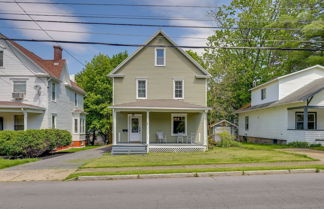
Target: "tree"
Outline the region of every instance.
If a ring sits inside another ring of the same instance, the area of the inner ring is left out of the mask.
[[[111,109],[107,108],[112,104],[112,81],[107,75],[128,56],[127,52],[122,52],[111,57],[101,54],[94,57],[90,62],[86,64],[85,68],[81,72],[76,75],[76,80],[77,84],[87,92],[84,103],[86,113],[88,113],[86,121],[87,123],[87,133],[95,136],[97,133],[104,137],[105,141],[108,142],[111,137],[112,127],[112,114]]]
[[[256,47],[299,48],[309,48],[318,49],[323,48],[324,35],[323,31],[306,30],[275,30],[270,28],[319,29],[324,29],[323,18],[323,14],[319,0],[232,0],[231,4],[210,12],[218,26],[227,29],[223,30],[216,30],[214,34],[207,39],[207,46]],[[236,117],[234,111],[243,105],[250,102],[250,94],[249,90],[255,85],[263,83],[273,78],[317,64],[324,64],[323,52],[317,51],[292,51],[272,50],[250,49],[241,50],[237,49],[207,49],[202,58],[207,61],[208,70],[213,75],[209,82],[208,103],[213,109],[210,114],[211,120],[223,119],[234,120]]]

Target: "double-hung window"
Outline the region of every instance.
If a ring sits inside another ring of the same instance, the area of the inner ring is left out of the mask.
[[[74,118],[74,132],[75,134],[79,133],[79,122],[77,121],[80,121],[76,118]]]
[[[4,65],[4,52],[2,51],[0,51],[0,67],[3,67]]]
[[[51,91],[51,99],[52,101],[56,101],[56,83],[52,82]]]
[[[187,134],[187,115],[185,114],[172,114],[171,117],[171,124],[172,126],[171,131],[172,131],[171,135],[174,136],[186,136]]]
[[[316,130],[317,128],[317,117],[316,112],[308,112],[308,129],[312,130]],[[301,130],[305,129],[304,128],[304,113],[302,112],[296,112],[295,117],[295,119],[296,129]]]
[[[267,99],[266,98],[266,88],[262,88],[264,89],[261,89],[261,100]]]
[[[165,66],[166,64],[166,55],[165,57],[166,53],[165,48],[155,48],[155,66]]]
[[[24,130],[24,116],[22,115],[14,115],[14,130]]]
[[[147,97],[147,80],[145,79],[137,79],[136,82],[136,99],[146,99]]]
[[[80,132],[81,134],[85,134],[85,118],[80,118]]]
[[[184,97],[184,81],[182,80],[174,80],[173,87],[174,87],[173,94],[174,99],[183,99]]]
[[[14,80],[13,83],[13,92],[16,93],[22,93],[26,94],[26,81],[24,80],[25,81],[18,80]]]

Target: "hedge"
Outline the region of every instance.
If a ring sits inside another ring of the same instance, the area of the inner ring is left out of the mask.
[[[10,157],[16,158],[20,157],[27,158],[37,157],[54,150],[57,148],[70,145],[72,141],[71,133],[65,130],[51,129],[42,129],[40,130],[13,131],[0,131],[0,155]]]

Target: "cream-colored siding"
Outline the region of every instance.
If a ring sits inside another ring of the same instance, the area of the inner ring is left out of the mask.
[[[117,73],[125,76],[121,78],[113,78],[114,86],[114,105],[136,101],[136,79],[142,78],[143,79],[147,79],[147,99],[173,99],[173,79],[179,79],[184,80],[184,97],[183,101],[193,104],[206,106],[207,91],[206,86],[207,79],[203,78],[196,78],[195,75],[203,75],[203,73],[190,61],[180,52],[175,48],[166,47],[166,66],[155,66],[155,47],[147,47],[142,50],[119,70],[118,69]],[[153,40],[150,44],[153,45],[172,45],[166,39],[161,36]]]

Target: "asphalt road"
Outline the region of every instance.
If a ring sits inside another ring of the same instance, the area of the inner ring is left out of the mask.
[[[108,209],[128,209],[183,208],[189,209],[212,208],[223,209],[221,208],[260,209],[266,208],[277,209],[283,208],[288,209],[293,209],[324,208],[324,174],[315,173],[317,174],[299,174],[256,176],[241,176],[206,178],[157,179],[133,180],[109,181],[67,182],[22,182],[0,183],[0,209],[13,209],[20,208],[27,209],[93,209],[97,208]]]

